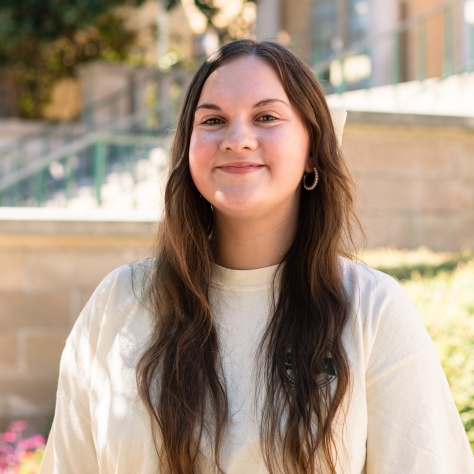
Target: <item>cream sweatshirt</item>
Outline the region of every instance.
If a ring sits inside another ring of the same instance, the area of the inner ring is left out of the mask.
[[[353,386],[346,403],[347,413],[346,424],[337,423],[335,430],[344,443],[346,455],[339,459],[338,472],[345,474],[474,474],[474,461],[465,433],[432,342],[407,296],[394,279],[361,264],[341,259],[345,286],[352,302],[350,318],[343,335],[343,340],[350,362]],[[80,315],[68,339],[62,356],[55,417],[40,474],[155,474],[160,472],[151,433],[149,417],[138,395],[135,380],[135,367],[151,330],[151,316],[137,298],[142,278],[146,276],[150,263],[139,263],[116,269],[102,281]],[[269,317],[274,267],[246,271],[230,270],[215,265],[210,297],[221,343],[223,362],[232,418],[223,447],[224,468],[228,474],[266,474],[259,445],[259,438],[258,390],[255,373],[257,347]],[[204,443],[202,450],[205,458],[209,447]]]

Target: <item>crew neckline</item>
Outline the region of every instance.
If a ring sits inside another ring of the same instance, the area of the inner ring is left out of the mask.
[[[247,270],[238,270],[226,268],[213,263],[212,266],[212,275],[211,279],[212,285],[221,289],[259,290],[261,289],[273,287],[274,277],[279,265],[278,264],[262,268]]]

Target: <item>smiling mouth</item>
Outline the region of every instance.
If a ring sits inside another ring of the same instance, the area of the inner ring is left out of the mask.
[[[236,162],[232,163],[227,163],[223,165],[216,167],[220,170],[226,173],[235,174],[245,174],[254,172],[264,168],[264,165],[259,164],[255,163],[243,162]]]

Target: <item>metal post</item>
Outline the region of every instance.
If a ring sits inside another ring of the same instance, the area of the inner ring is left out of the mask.
[[[321,28],[316,28],[311,31],[313,31],[312,38],[313,42],[312,53],[312,61],[315,66],[321,61],[323,60],[323,45]]]
[[[20,184],[17,180],[12,186],[12,196],[13,194],[12,201],[12,206],[17,206],[19,205],[20,191]]]
[[[119,165],[119,173],[120,179],[119,181],[122,188],[123,186],[123,181],[125,170],[125,149],[126,145],[121,143],[119,143],[115,146],[117,146],[118,159]]]
[[[160,120],[161,118],[160,129],[165,131],[171,126],[172,122],[172,106],[170,94],[170,90],[172,83],[172,78],[171,73],[167,73],[162,76],[161,84],[160,99]]]
[[[85,106],[84,112],[84,116],[86,125],[89,129],[93,129],[95,125],[95,108],[94,108],[92,103],[90,103]]]
[[[417,79],[420,81],[425,81],[427,74],[427,36],[426,19],[423,19],[418,25],[417,34],[418,38],[417,63]]]
[[[132,177],[133,181],[132,188],[132,208],[135,209],[137,208],[137,201],[136,192],[138,180],[138,169],[137,162],[138,164],[137,153],[137,146],[135,142],[132,146],[131,156],[133,157],[133,161],[134,165],[132,165],[131,172]]]
[[[71,155],[68,155],[65,160],[65,189],[66,201],[70,200],[72,196],[73,184],[73,178],[72,159]]]
[[[160,130],[162,125],[162,119],[160,111],[161,109],[161,92],[160,88],[161,80],[160,82],[161,76],[162,75],[158,74],[155,77],[154,83],[155,91],[155,105],[154,103],[155,110],[155,114],[156,130]]]
[[[74,135],[73,130],[73,124],[71,123],[69,124],[65,124],[65,131],[63,135],[64,139],[64,144],[68,144],[72,142],[73,140]]]
[[[113,126],[119,119],[119,113],[118,102],[117,100],[113,100],[111,104],[110,106],[109,104],[109,126]]]
[[[42,155],[45,155],[50,153],[51,151],[51,143],[52,139],[51,134],[49,131],[42,136]]]
[[[100,141],[94,144],[94,185],[96,193],[96,200],[99,207],[102,207],[102,202],[101,189],[105,179],[106,155],[106,146],[104,142]]]
[[[367,47],[367,48],[364,49],[363,54],[367,56],[369,58],[370,62],[370,75],[363,79],[363,84],[365,89],[369,89],[372,87],[373,71],[373,57],[371,53],[371,49]]]
[[[130,116],[133,116],[137,111],[137,103],[136,99],[137,93],[137,81],[133,74],[128,77],[128,111]]]
[[[44,200],[44,180],[45,170],[43,169],[35,173],[33,185],[34,191],[34,195],[36,206],[40,207]]]
[[[345,60],[344,58],[340,60],[339,61],[341,76],[341,81],[336,87],[335,85],[335,90],[337,94],[342,94],[345,92],[346,88],[345,78],[344,75]]]
[[[23,155],[26,157],[27,153],[27,149],[25,152],[24,149],[24,141],[22,140],[18,140],[17,147],[17,157],[16,164],[18,167],[20,166],[22,162],[26,162]]]
[[[394,43],[392,61],[392,84],[397,85],[400,81],[400,33],[395,31],[394,36]]]
[[[451,6],[444,9],[444,51],[443,72],[443,76],[447,76],[453,73],[453,62],[453,47],[454,43],[453,39],[454,23],[453,7]]]

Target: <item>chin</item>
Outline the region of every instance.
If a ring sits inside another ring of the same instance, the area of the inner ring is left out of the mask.
[[[261,201],[242,196],[238,197],[233,196],[232,198],[227,198],[215,200],[213,204],[214,210],[228,217],[242,218],[251,217],[257,214],[260,214],[264,208],[263,204]]]

